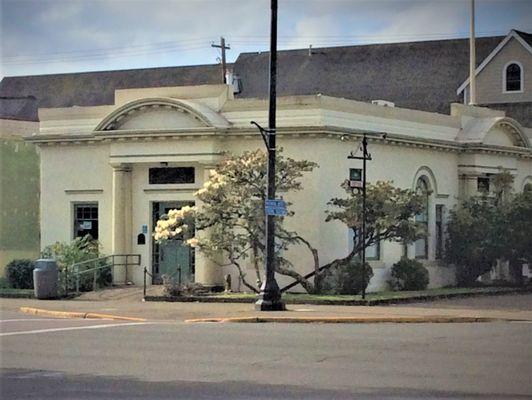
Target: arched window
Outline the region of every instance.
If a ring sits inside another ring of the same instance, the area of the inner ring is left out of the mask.
[[[506,92],[511,92],[522,91],[522,67],[517,63],[514,62],[507,65],[504,72],[504,87]]]
[[[415,216],[415,221],[425,227],[426,232],[428,232],[429,218],[429,195],[430,193],[429,186],[426,176],[421,176],[416,183],[416,192],[424,197],[424,207],[423,211]],[[428,240],[426,237],[417,240],[414,245],[415,249],[415,258],[420,259],[428,259]]]

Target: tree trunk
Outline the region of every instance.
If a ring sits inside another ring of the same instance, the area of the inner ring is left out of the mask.
[[[279,265],[277,265],[275,270],[279,273],[285,275],[289,276],[293,278],[309,293],[313,293],[314,291],[314,286],[310,282],[297,272]]]
[[[245,280],[245,275],[246,275],[243,271],[239,263],[235,261],[236,260],[230,258],[231,263],[236,267],[239,273],[239,276],[241,280],[244,285],[255,293],[259,293],[259,290],[255,287],[253,286]]]

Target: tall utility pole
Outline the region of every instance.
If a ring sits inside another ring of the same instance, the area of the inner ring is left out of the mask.
[[[469,105],[476,105],[476,78],[475,74],[476,66],[476,57],[475,34],[475,9],[474,0],[470,0],[470,79],[469,86],[470,92],[469,101]]]
[[[267,199],[271,201],[275,199],[276,194],[275,179],[276,135],[276,88],[277,66],[277,0],[271,0],[271,28],[270,51],[270,70],[269,93],[269,107],[268,130],[260,129],[268,149],[268,164],[267,179],[268,183],[267,192]],[[254,308],[261,311],[278,311],[286,309],[281,299],[281,293],[275,278],[275,216],[270,213],[266,212],[266,258],[265,262],[266,278],[261,287],[261,290]]]
[[[222,61],[221,59],[222,73],[223,83],[225,84],[227,83],[226,74],[226,50],[230,50],[230,46],[226,46],[225,43],[225,38],[221,36],[220,41],[220,45],[212,44],[211,43],[211,47],[215,48],[219,48],[221,49]]]

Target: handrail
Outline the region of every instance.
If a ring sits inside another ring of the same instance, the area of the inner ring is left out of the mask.
[[[130,265],[140,265],[141,254],[113,254],[101,257],[91,259],[72,264],[70,267],[76,267],[81,266],[86,264],[90,264],[95,262],[105,260],[111,258],[112,258],[113,262],[113,264],[117,266]],[[117,263],[113,261],[117,257],[126,257],[126,262],[124,263]],[[136,262],[128,263],[128,258],[130,257],[138,257],[138,261]]]
[[[141,266],[141,254],[114,254],[95,258],[75,263],[65,268],[65,295],[68,295],[69,273],[69,268],[76,281],[76,294],[80,292],[79,288],[80,284],[80,276],[92,272],[94,276],[93,288],[96,289],[98,276],[99,271],[110,267],[112,276],[114,277],[114,266],[125,266],[125,282],[128,282],[128,266]],[[93,268],[84,269],[80,271],[80,267],[84,267],[85,265]]]

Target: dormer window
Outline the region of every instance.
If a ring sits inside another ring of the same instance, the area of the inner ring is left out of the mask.
[[[522,92],[523,88],[522,87],[523,81],[522,83],[523,72],[522,68],[520,64],[515,62],[510,62],[506,67],[504,71],[504,92]]]

